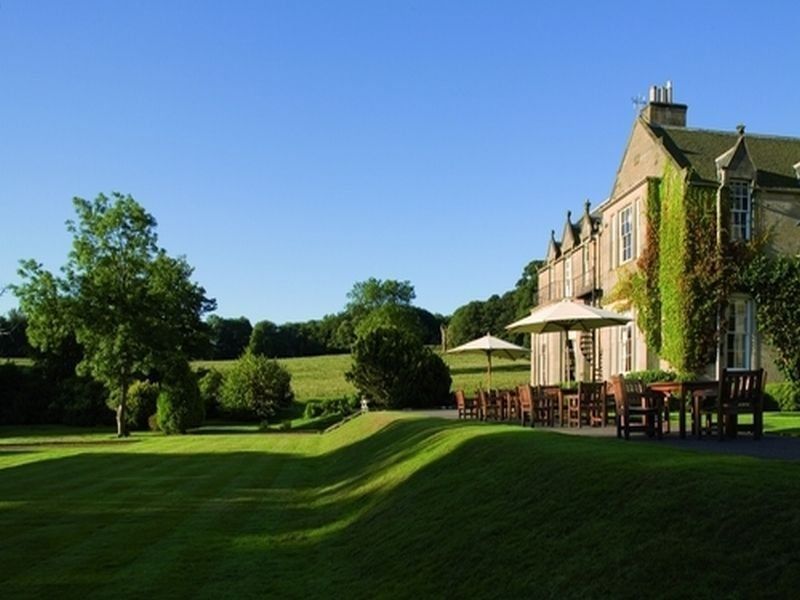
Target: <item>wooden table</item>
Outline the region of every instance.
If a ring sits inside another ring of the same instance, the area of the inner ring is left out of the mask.
[[[667,381],[648,384],[648,389],[663,394],[665,398],[671,396],[679,399],[679,433],[681,438],[686,438],[686,408],[688,397],[692,399],[692,409],[694,417],[692,434],[699,438],[701,434],[700,413],[701,403],[707,392],[715,393],[718,388],[718,381]]]

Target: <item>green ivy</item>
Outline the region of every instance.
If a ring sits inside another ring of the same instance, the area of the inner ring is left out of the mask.
[[[661,179],[648,179],[646,211],[647,227],[645,247],[638,261],[636,272],[620,271],[617,285],[608,296],[608,300],[637,307],[637,324],[644,333],[648,347],[656,352],[684,377],[703,371],[714,360],[720,340],[720,334],[727,326],[719,318],[730,294],[741,285],[740,269],[750,263],[766,239],[758,239],[748,243],[731,242],[726,228],[718,232],[717,202],[719,197],[721,214],[728,214],[729,206],[727,191],[713,186],[689,185],[687,174],[667,162]]]
[[[800,337],[798,330],[800,319],[800,256],[768,256],[763,254],[750,261],[742,279],[746,290],[756,302],[759,328],[768,342],[775,350],[775,363],[780,372],[795,385],[795,389],[800,389]]]
[[[685,185],[682,173],[667,162],[660,184],[660,214],[658,288],[661,301],[661,356],[680,372],[687,371],[687,346],[689,342],[685,317],[685,302],[687,294],[687,223],[685,201]]]
[[[687,232],[684,265],[686,281],[682,318],[687,342],[681,370],[694,373],[702,371],[707,365],[715,360],[719,339],[718,316],[728,297],[735,279],[735,273],[731,273],[719,247],[717,239],[717,187],[688,186],[685,203],[685,223]]]
[[[659,256],[661,213],[661,192],[660,188],[661,180],[649,177],[646,202],[646,237],[645,246],[637,263],[639,269],[632,277],[633,302],[638,307],[637,314],[637,323],[640,329],[644,332],[647,345],[657,353],[661,352],[662,339],[661,328],[661,300],[659,288],[659,275],[660,263]]]

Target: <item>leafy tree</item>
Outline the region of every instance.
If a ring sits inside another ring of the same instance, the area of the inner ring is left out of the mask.
[[[524,267],[523,272],[520,278],[517,282],[513,291],[516,305],[515,318],[523,317],[528,314],[533,307],[537,304],[538,298],[538,272],[546,263],[542,260],[536,259],[531,261]]]
[[[274,323],[267,320],[258,322],[254,327],[249,342],[247,350],[250,353],[274,358],[278,357],[280,350],[280,344],[278,338],[278,326]]]
[[[353,365],[346,375],[347,380],[352,382],[360,393],[378,407],[395,408],[443,406],[448,403],[451,380],[449,370],[440,357],[424,346],[413,336],[403,330],[391,327],[379,327],[371,330],[357,340],[353,348]]]
[[[425,342],[425,329],[419,314],[414,307],[392,304],[386,304],[372,310],[360,319],[355,329],[356,338],[360,338],[373,329],[391,327],[405,331],[421,344]]]
[[[431,323],[436,318],[427,311],[411,306],[415,293],[413,285],[409,281],[381,280],[373,277],[365,281],[355,283],[352,289],[347,295],[349,300],[337,331],[336,341],[338,345],[351,346],[356,338],[377,327],[394,327],[406,329],[413,335],[428,343],[437,343],[439,334],[439,322]]]
[[[294,396],[291,387],[291,374],[277,362],[264,356],[246,352],[226,374],[222,387],[221,400],[221,409],[230,416],[241,418],[256,416],[265,421],[290,406]]]
[[[800,337],[797,330],[800,323],[800,256],[779,255],[772,257],[765,255],[759,255],[750,262],[742,277],[745,287],[756,303],[758,324],[767,341],[776,351],[775,362],[780,371],[794,386],[796,390],[800,390]]]
[[[246,349],[249,343],[253,328],[250,322],[246,317],[232,318],[223,318],[212,314],[207,320],[210,332],[212,351],[212,357],[216,360],[225,360],[238,358]]]
[[[116,412],[118,436],[127,436],[127,396],[130,383],[153,370],[167,373],[182,368],[203,343],[206,332],[200,317],[215,307],[215,301],[206,298],[204,289],[190,279],[193,271],[184,258],[173,258],[157,245],[156,220],[130,196],[114,193],[111,198],[101,194],[93,201],[74,198],[77,220],[67,222],[68,231],[73,235],[72,248],[60,279],[32,260],[23,261],[19,272],[24,282],[16,288],[22,310],[29,317],[28,336],[32,345],[43,351],[57,349],[72,333],[84,352],[77,371],[103,383],[109,392],[118,391],[120,400]]]
[[[451,318],[448,328],[449,345],[456,346],[486,334],[491,329],[491,325],[484,315],[484,302],[480,301],[473,301],[456,309]]]
[[[414,287],[409,281],[383,280],[372,277],[365,281],[356,283],[347,295],[349,301],[346,307],[346,311],[352,314],[365,314],[384,305],[398,305],[409,306],[415,297]]]
[[[449,343],[453,347],[484,335],[488,332],[518,344],[526,344],[528,337],[522,334],[509,334],[505,329],[506,325],[529,314],[530,309],[536,304],[538,288],[538,270],[544,261],[534,260],[526,265],[514,289],[506,292],[502,296],[494,295],[485,301],[473,301],[459,308],[453,313],[448,328]]]
[[[27,318],[20,311],[12,309],[5,317],[0,316],[0,357],[26,357],[31,355],[31,349],[27,341]]]

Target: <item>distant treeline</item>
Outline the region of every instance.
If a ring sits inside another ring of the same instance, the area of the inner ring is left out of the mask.
[[[514,289],[499,295],[494,295],[484,301],[472,301],[458,308],[449,320],[448,333],[448,344],[453,347],[485,335],[488,331],[494,335],[518,344],[528,344],[530,337],[523,334],[511,334],[505,331],[505,326],[529,314],[531,309],[537,303],[538,281],[538,270],[544,261],[534,260],[527,264]]]
[[[527,264],[514,289],[482,301],[476,300],[459,307],[450,318],[410,305],[415,295],[410,282],[384,281],[373,279],[357,283],[348,295],[350,301],[342,312],[325,316],[321,319],[279,325],[267,320],[252,323],[247,317],[228,318],[212,314],[206,321],[208,341],[194,358],[210,360],[235,360],[247,349],[274,358],[300,357],[349,352],[360,328],[382,321],[413,329],[426,345],[441,344],[442,327],[446,328],[448,345],[452,347],[484,335],[488,332],[518,343],[525,343],[525,336],[505,333],[505,326],[528,313],[535,303],[538,283],[537,272],[542,263],[536,260]],[[5,316],[0,316],[0,357],[35,357],[27,341],[25,316],[19,310],[12,310]]]
[[[276,358],[284,358],[344,353],[349,352],[356,336],[356,321],[351,313],[343,312],[335,315],[327,315],[321,319],[279,325],[267,320],[257,322],[254,326],[246,317],[226,318],[213,315],[207,320],[210,336],[208,352],[200,358],[218,360],[236,359],[249,347],[254,353]],[[417,307],[404,307],[421,325],[422,337],[426,344],[440,344],[440,325],[446,322],[444,318]]]

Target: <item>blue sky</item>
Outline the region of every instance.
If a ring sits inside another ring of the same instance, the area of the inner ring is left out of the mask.
[[[416,288],[418,305],[447,315],[466,302],[512,289],[526,262],[543,255],[551,228],[561,232],[567,209],[578,213],[587,197],[596,205],[608,195],[633,121],[632,97],[672,79],[676,101],[688,104],[689,126],[732,130],[742,121],[750,132],[800,136],[797,11],[791,2],[593,2],[581,3],[401,1],[64,1],[1,0],[0,21],[0,284],[15,283],[18,259],[35,258],[54,271],[64,263],[71,243],[63,222],[73,216],[71,199],[118,191],[131,194],[158,219],[161,244],[172,254],[185,254],[222,315],[279,322],[307,320],[340,310],[353,283],[371,277],[410,280]],[[17,305],[8,293],[0,299],[0,314]]]

